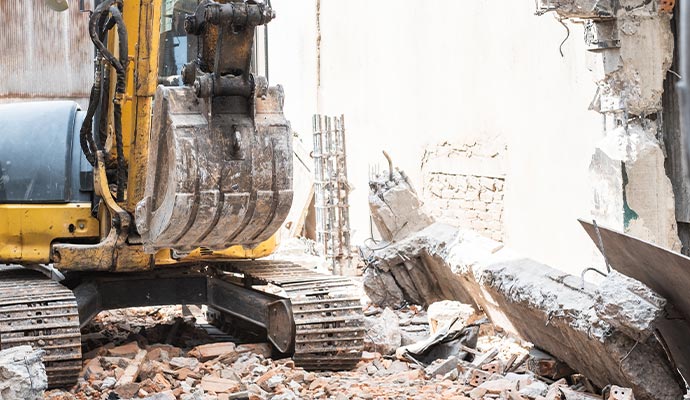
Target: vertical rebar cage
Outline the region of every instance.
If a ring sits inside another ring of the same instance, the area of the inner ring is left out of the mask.
[[[334,274],[343,274],[344,270],[350,268],[351,254],[350,248],[349,195],[350,186],[347,179],[346,146],[344,116],[334,117],[319,115],[313,115],[313,135],[314,147],[312,155],[315,166],[315,178],[314,183],[317,243],[322,253],[328,261]]]

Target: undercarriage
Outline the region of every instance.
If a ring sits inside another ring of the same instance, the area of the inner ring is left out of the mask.
[[[360,360],[363,344],[362,311],[359,298],[352,295],[354,287],[348,278],[324,275],[291,263],[272,261],[248,261],[220,262],[190,263],[173,268],[146,272],[117,274],[93,272],[70,273],[59,283],[38,272],[19,267],[0,270],[0,350],[23,345],[30,345],[42,348],[50,387],[63,387],[75,384],[81,368],[81,352],[80,329],[101,311],[118,308],[175,304],[205,304],[211,309],[212,322],[220,326],[234,320],[241,320],[263,333],[274,348],[277,355],[291,355],[297,365],[309,370],[350,369]]]

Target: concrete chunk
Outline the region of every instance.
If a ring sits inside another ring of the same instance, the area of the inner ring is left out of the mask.
[[[494,324],[531,342],[589,378],[600,388],[612,384],[632,388],[637,399],[660,400],[681,398],[682,392],[674,370],[654,336],[641,341],[647,328],[651,329],[657,312],[663,305],[660,298],[636,285],[620,283],[633,298],[624,293],[609,294],[604,304],[598,305],[597,297],[611,288],[599,288],[589,284],[582,290],[580,279],[514,253],[497,242],[482,237],[472,231],[456,230],[440,224],[434,224],[405,240],[376,252],[374,263],[379,271],[406,270],[409,260],[415,260],[426,269],[426,277],[418,274],[413,281],[415,289],[426,286],[435,288],[435,295],[473,305],[485,311]],[[631,303],[648,303],[642,316],[629,312]],[[598,306],[605,307],[609,316],[618,320],[618,325],[614,325],[594,311]],[[401,285],[403,293],[411,289]]]
[[[663,317],[666,300],[640,282],[614,271],[612,271],[606,279],[596,290],[595,311],[599,317],[637,341],[643,342],[653,334],[657,324]]]
[[[410,185],[403,173],[395,171],[392,175],[392,181],[388,174],[377,176],[370,181],[370,189],[369,202],[372,218],[383,240],[390,242],[401,240],[416,232],[420,231],[433,223],[433,219],[421,209],[422,204],[414,190]]]
[[[34,351],[30,346],[20,346],[0,351],[0,400],[12,400],[16,399],[37,400],[43,398],[43,391],[47,389],[48,385],[46,371],[42,362],[43,350],[38,350]]]

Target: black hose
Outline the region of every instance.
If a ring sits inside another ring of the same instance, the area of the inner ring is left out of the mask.
[[[126,89],[126,74],[128,62],[128,38],[126,28],[121,11],[116,4],[121,5],[118,0],[108,0],[98,5],[94,11],[89,21],[89,31],[90,37],[100,55],[115,69],[117,80],[115,90],[116,94],[113,100],[113,114],[117,159],[117,182],[116,201],[123,201],[126,179],[126,170],[122,132],[122,114],[121,105]],[[100,102],[101,84],[101,73],[97,70],[96,81],[93,86],[86,118],[82,127],[80,138],[82,143],[82,149],[88,161],[93,165],[95,164],[95,154],[98,149],[92,134],[92,123],[96,108]],[[117,25],[117,30],[119,46],[119,59],[114,56],[103,43],[106,32]],[[106,19],[109,13],[110,18]]]
[[[101,78],[102,74],[100,62],[97,62],[94,84],[91,89],[87,113],[80,129],[80,142],[82,150],[88,162],[93,166],[96,164],[96,153],[98,148],[93,137],[92,128],[93,130],[93,118],[100,101],[102,83]],[[89,23],[89,30],[92,41],[97,45],[96,58],[99,61],[102,53],[97,43],[101,43],[101,47],[107,51],[102,44],[101,40],[104,35],[105,31],[97,32],[98,27],[105,23],[105,15],[103,15],[104,7],[101,7],[106,3],[102,3],[94,12],[90,18]]]
[[[97,78],[91,89],[88,110],[87,108],[87,113],[80,130],[80,142],[82,150],[88,162],[93,166],[95,163],[96,144],[93,138],[92,129],[93,115],[95,114],[95,110],[98,104],[98,99],[100,96],[100,78]]]
[[[117,73],[124,73],[125,71],[122,64],[107,48],[102,42],[99,37],[99,27],[102,14],[107,11],[112,11],[111,7],[117,0],[108,0],[98,5],[89,20],[89,33],[92,41],[97,49],[110,64],[115,68]],[[120,29],[118,25],[118,34],[120,34]],[[121,21],[122,17],[120,12],[119,16]]]
[[[113,110],[114,127],[116,139],[117,167],[117,184],[116,201],[124,201],[124,191],[126,179],[126,172],[123,143],[122,131],[121,108],[121,95],[120,98],[115,98]],[[117,72],[116,93],[120,95],[124,94],[126,89],[126,73],[128,62],[128,39],[125,25],[120,10],[113,5],[110,9],[111,19],[114,20],[117,27],[119,42],[119,51],[120,59],[119,61],[123,68],[122,72],[116,70]]]
[[[129,58],[128,57],[128,37],[125,24],[120,10],[115,6],[109,7],[111,18],[117,26],[117,30],[119,41],[119,58],[118,62],[120,65],[120,69],[115,66],[117,72],[118,78],[116,86],[116,92],[121,93],[125,93],[126,77],[126,72]]]

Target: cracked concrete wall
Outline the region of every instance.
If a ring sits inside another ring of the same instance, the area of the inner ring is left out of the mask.
[[[674,40],[670,25],[671,15],[660,7],[656,1],[624,0],[617,2],[597,2],[599,8],[595,10],[590,0],[541,0],[542,11],[554,11],[562,18],[585,18],[585,41],[588,50],[588,64],[598,88],[589,108],[603,115],[603,128],[595,146],[589,169],[593,198],[592,216],[601,224],[612,227],[670,249],[679,250],[681,246],[677,230],[673,189],[664,167],[665,155],[663,149],[661,125],[662,97],[665,79],[672,63]]]

